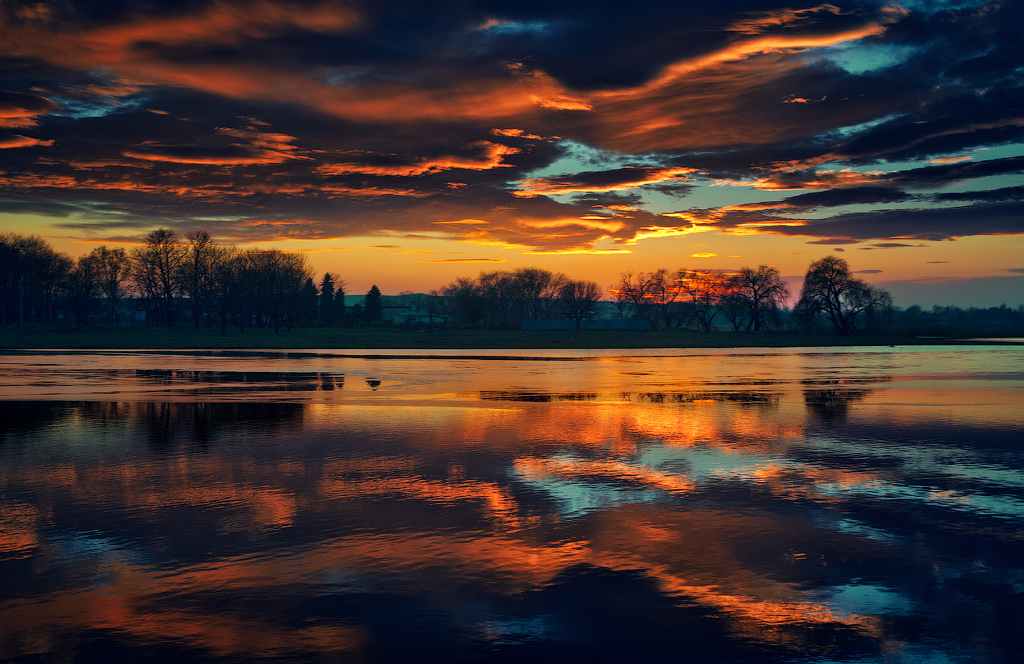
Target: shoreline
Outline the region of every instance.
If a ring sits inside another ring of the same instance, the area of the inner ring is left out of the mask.
[[[230,330],[222,335],[219,329],[186,327],[113,329],[95,327],[79,331],[27,326],[24,334],[13,328],[0,329],[0,352],[28,350],[256,350],[315,349],[332,350],[355,349],[582,349],[731,348],[763,347],[768,348],[874,346],[922,346],[945,345],[1016,346],[1024,344],[1024,339],[1017,340],[1004,333],[1000,337],[984,338],[978,335],[952,336],[922,336],[894,333],[865,333],[847,336],[832,334],[807,334],[790,331],[744,332],[703,332],[676,329],[643,331],[611,330],[546,330],[542,331],[445,329],[441,330],[298,328],[278,333],[268,329]]]

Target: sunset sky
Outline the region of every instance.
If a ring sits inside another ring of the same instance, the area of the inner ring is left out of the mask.
[[[609,285],[624,271],[776,265],[796,286],[811,261],[832,253],[846,258],[863,279],[890,288],[898,305],[945,303],[982,306],[1024,304],[1024,9],[1018,2],[801,3],[742,0],[701,3],[488,2],[42,1],[3,0],[0,17],[0,231],[43,235],[58,249],[77,256],[100,244],[136,243],[152,228],[206,229],[220,242],[307,252],[314,270],[340,273],[353,294],[378,284],[384,292],[423,291],[483,270],[536,266]]]

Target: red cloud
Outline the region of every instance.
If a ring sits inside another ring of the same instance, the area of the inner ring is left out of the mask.
[[[230,148],[226,150],[218,150],[214,148],[194,148],[190,146],[157,146],[140,150],[123,151],[123,156],[142,160],[186,164],[223,165],[227,166],[240,165],[270,164],[279,163],[292,159],[309,159],[295,153],[297,147],[291,144],[295,137],[283,134],[265,132],[253,125],[246,128],[218,128],[221,134],[238,140],[230,144]]]
[[[646,185],[672,181],[677,182],[698,169],[677,167],[660,169],[639,169],[639,173],[636,177],[606,184],[588,184],[581,182],[573,181],[572,177],[558,176],[531,179],[520,181],[521,190],[511,192],[516,196],[522,198],[530,198],[542,195],[554,195],[574,193],[619,191],[631,189]]]
[[[480,171],[512,166],[502,162],[504,156],[519,153],[519,149],[487,141],[481,141],[470,145],[482,150],[483,154],[477,158],[453,156],[446,156],[434,159],[422,159],[410,164],[394,165],[374,165],[349,162],[324,164],[315,169],[317,173],[325,175],[360,174],[390,176],[413,176],[455,169]]]
[[[55,142],[52,140],[44,140],[18,135],[10,135],[5,137],[0,137],[0,149],[39,146],[51,146]]]

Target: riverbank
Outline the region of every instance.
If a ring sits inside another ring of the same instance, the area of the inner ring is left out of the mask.
[[[720,332],[710,333],[676,329],[643,331],[606,330],[574,331],[471,330],[343,329],[305,328],[277,333],[267,329],[229,330],[223,335],[219,329],[185,327],[167,328],[143,327],[116,329],[93,327],[80,331],[55,329],[51,327],[27,327],[23,334],[16,328],[0,328],[0,349],[335,349],[458,348],[475,349],[502,348],[526,349],[559,348],[696,348],[917,345],[956,344],[999,344],[1012,342],[1001,340],[925,337],[895,334],[868,334],[842,337],[834,334],[808,334],[789,331],[776,331],[749,333]]]

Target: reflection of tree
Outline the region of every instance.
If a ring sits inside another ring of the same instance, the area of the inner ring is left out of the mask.
[[[623,400],[645,403],[680,403],[709,402],[727,402],[744,404],[777,405],[779,400],[779,395],[775,393],[756,391],[734,391],[728,392],[695,391],[691,392],[640,392],[636,393],[624,392],[620,395]]]
[[[265,434],[301,428],[304,405],[289,403],[186,403],[164,402],[0,402],[0,439],[60,429],[67,426],[122,427],[131,422],[140,422],[151,447],[164,451],[178,447],[205,446],[233,432]]]
[[[215,443],[224,435],[239,432],[258,433],[261,437],[301,429],[304,405],[287,403],[198,403],[146,402],[141,404],[132,404],[135,408],[132,416],[143,420],[147,436],[147,443],[154,452],[165,453],[184,447],[204,449]]]
[[[490,391],[480,391],[480,400],[539,402],[580,401],[592,401],[597,399],[597,393],[554,393],[531,391],[505,391],[494,390]]]
[[[12,401],[0,401],[0,440],[6,444],[13,444],[17,436],[36,433],[52,427],[68,418],[69,409],[67,404],[59,402],[37,401],[26,402]]]
[[[834,421],[842,421],[846,419],[850,404],[861,400],[871,393],[870,389],[843,387],[836,388],[808,389],[804,390],[805,403],[810,412],[823,420]]]

